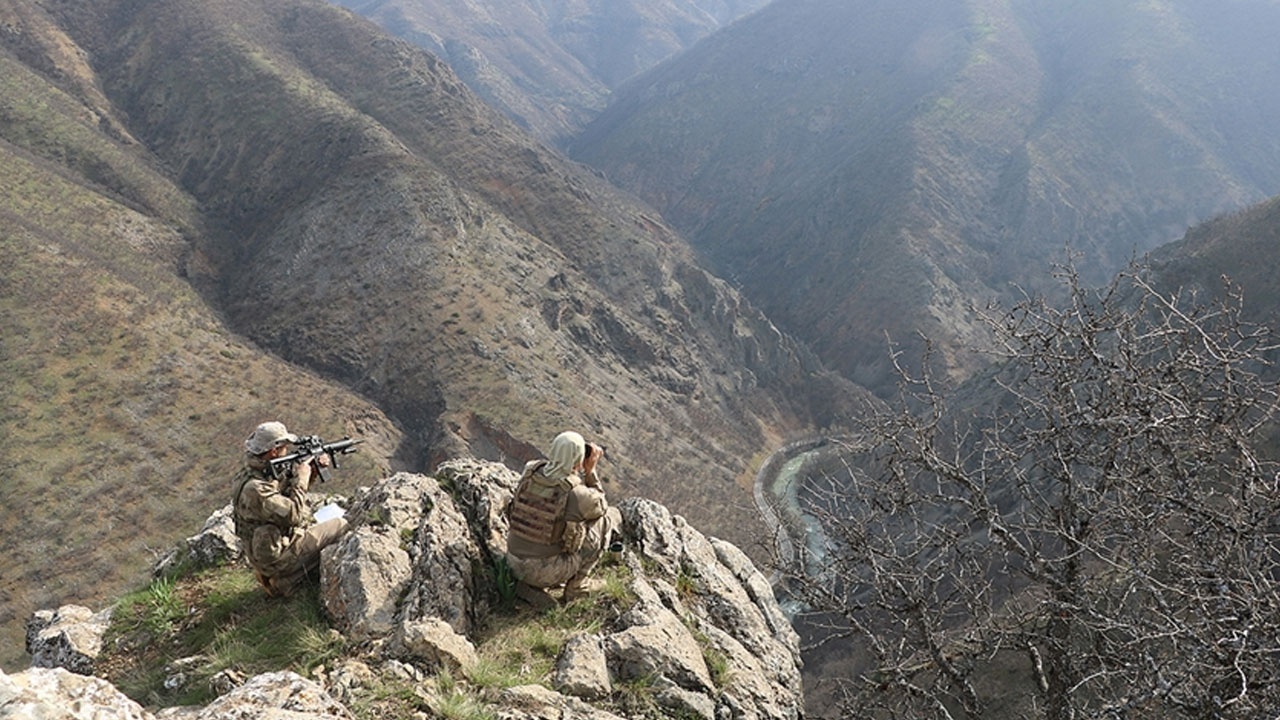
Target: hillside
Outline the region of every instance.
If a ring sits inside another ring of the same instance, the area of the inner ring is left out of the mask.
[[[275,358],[233,332],[181,277],[189,263],[198,263],[184,239],[201,231],[198,207],[121,129],[93,111],[103,106],[73,92],[91,87],[91,72],[70,53],[56,53],[67,37],[42,24],[36,14],[21,19],[42,33],[0,53],[0,240],[4,261],[0,266],[0,402],[0,466],[0,499],[6,560],[0,567],[0,665],[17,664],[23,653],[23,625],[32,610],[73,597],[95,602],[136,582],[151,561],[153,549],[171,542],[178,529],[195,525],[229,492],[222,478],[235,469],[235,449],[248,428],[270,415],[289,417],[295,426],[330,435],[352,433],[368,438],[369,451],[352,463],[351,477],[380,475],[398,446],[401,432],[377,407],[346,389]],[[14,56],[41,58],[46,72],[67,78],[66,91]],[[14,28],[12,13],[2,21]]]
[[[848,377],[883,392],[888,389],[885,332],[915,355],[917,330],[934,339],[943,369],[961,379],[980,363],[965,348],[980,339],[966,304],[1008,294],[1012,284],[1038,289],[1049,286],[1048,263],[1069,248],[1091,281],[1102,282],[1130,257],[1177,238],[1194,223],[1280,192],[1280,147],[1268,118],[1280,117],[1280,51],[1265,28],[1280,27],[1280,6],[1270,3],[1157,2],[1133,6],[1090,3],[1051,7],[1010,1],[943,3],[932,0],[857,3],[799,0],[774,3],[617,91],[609,108],[570,145],[571,154],[652,203],[728,279],[786,330],[809,342],[825,361]]]
[[[472,90],[539,138],[556,143],[576,133],[605,106],[612,91],[628,79],[691,46],[701,38],[766,4],[768,0],[596,0],[590,2],[509,0],[333,0],[445,60]]]
[[[1280,329],[1280,275],[1276,274],[1274,258],[1280,245],[1280,196],[1245,209],[1219,217],[1190,229],[1182,239],[1153,252],[1152,263],[1164,287],[1196,287],[1216,297],[1223,289],[1224,277],[1244,293],[1244,308],[1247,320]]]
[[[7,665],[21,653],[20,624],[34,605],[98,601],[144,571],[152,548],[166,546],[223,497],[245,432],[267,416],[324,436],[359,435],[372,441],[339,476],[350,486],[397,468],[428,469],[442,457],[468,455],[519,464],[562,428],[574,427],[609,447],[610,493],[658,498],[705,530],[752,547],[760,522],[739,479],[776,439],[853,413],[859,396],[720,280],[698,268],[684,242],[645,209],[534,141],[482,103],[439,61],[341,10],[316,2],[68,2],[54,8],[22,0],[0,7],[0,207],[2,352],[4,367],[4,541],[11,554],[0,576]]]

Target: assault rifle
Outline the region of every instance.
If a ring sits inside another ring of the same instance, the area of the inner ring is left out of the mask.
[[[336,442],[326,443],[317,435],[300,436],[294,444],[296,452],[270,461],[270,472],[273,478],[278,480],[286,476],[293,465],[311,462],[322,455],[329,455],[330,467],[315,466],[321,482],[327,481],[329,469],[339,467],[337,455],[357,452],[356,445],[365,441],[361,439],[353,439],[348,437]]]

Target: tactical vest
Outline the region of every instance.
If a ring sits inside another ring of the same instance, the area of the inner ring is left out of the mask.
[[[564,531],[564,513],[573,485],[566,480],[552,481],[541,475],[542,464],[530,469],[521,480],[510,506],[508,518],[512,534],[530,542],[545,545],[559,545]]]
[[[240,499],[246,485],[256,479],[262,479],[248,469],[241,471],[240,475],[236,478],[237,488],[232,504],[232,509],[234,532],[241,542],[243,550],[248,553],[252,543],[255,530],[266,523],[261,521],[248,519],[241,516],[240,507]]]

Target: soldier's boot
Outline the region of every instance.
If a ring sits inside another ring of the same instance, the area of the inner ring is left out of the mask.
[[[295,572],[297,573],[286,574],[275,576],[271,578],[272,587],[278,597],[286,598],[292,596],[299,586],[306,582],[306,576],[305,572]]]
[[[515,595],[538,611],[544,610],[555,605],[556,601],[554,597],[544,590],[539,588],[534,587],[522,581],[516,582]]]
[[[590,578],[578,579],[576,578],[569,581],[566,585],[563,593],[561,602],[566,604],[594,592],[601,590],[605,585],[604,581],[596,578]]]
[[[262,587],[267,597],[272,598],[279,597],[280,593],[276,588],[273,578],[265,575],[260,571],[255,568],[254,573],[256,578]]]

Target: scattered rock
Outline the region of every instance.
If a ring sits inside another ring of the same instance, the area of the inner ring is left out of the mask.
[[[429,692],[431,674],[443,670],[463,677],[479,660],[472,636],[499,602],[494,562],[505,554],[505,508],[519,478],[515,472],[499,464],[462,459],[445,463],[433,477],[400,472],[359,493],[348,507],[353,530],[321,555],[321,596],[327,615],[369,662],[348,658],[316,673],[325,686],[285,671],[246,678],[230,670],[210,680],[220,697],[204,708],[168,708],[154,716],[166,720],[238,720],[251,717],[310,720],[352,717],[346,706],[361,702],[362,694],[387,682],[402,683],[421,693]],[[798,638],[778,606],[768,581],[736,546],[703,535],[659,504],[635,498],[620,502],[625,547],[620,556],[630,571],[630,600],[622,601],[617,617],[591,633],[574,634],[560,651],[551,684],[507,689],[490,709],[501,720],[563,719],[615,720],[617,716],[590,703],[612,699],[619,684],[643,679],[651,689],[654,707],[673,716],[714,720],[797,720],[803,716]],[[35,614],[29,627],[28,647],[38,662],[90,673],[108,616],[71,606]],[[38,676],[52,708],[90,691],[57,676]],[[201,658],[184,658],[168,667],[170,684],[185,685]],[[143,710],[125,707],[92,717],[149,717]],[[0,687],[15,697],[14,681],[6,678]]]
[[[456,633],[448,623],[437,618],[405,623],[395,645],[412,658],[425,662],[429,668],[451,672],[471,670],[478,663],[479,659],[474,646],[467,638]]]

